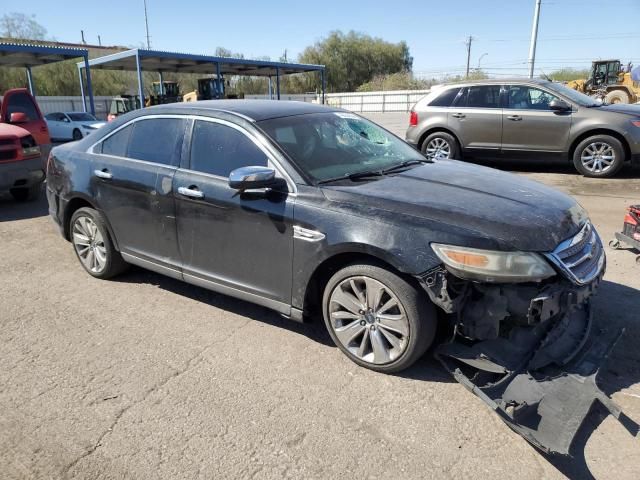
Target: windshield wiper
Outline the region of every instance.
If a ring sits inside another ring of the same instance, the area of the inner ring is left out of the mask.
[[[381,174],[386,174],[396,172],[404,169],[410,166],[419,164],[430,163],[434,163],[430,160],[426,159],[422,160],[418,159],[414,159],[412,160],[408,160],[403,162],[399,164],[388,168],[381,171]]]

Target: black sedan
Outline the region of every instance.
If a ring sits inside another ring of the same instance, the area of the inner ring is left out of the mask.
[[[605,258],[600,239],[583,210],[573,199],[550,188],[507,173],[452,161],[430,161],[408,144],[364,118],[342,110],[296,102],[250,101],[206,101],[153,107],[126,114],[88,138],[55,148],[48,162],[47,192],[50,211],[65,238],[71,241],[81,265],[94,277],[109,279],[133,264],[209,289],[269,307],[298,322],[321,315],[335,344],[355,363],[380,372],[397,372],[416,362],[433,343],[438,323],[452,335],[435,351],[448,369],[483,399],[505,413],[504,419],[535,443],[544,444],[550,437],[556,452],[569,447],[549,432],[523,425],[522,419],[508,412],[523,411],[553,395],[538,385],[523,397],[521,373],[570,365],[590,334],[589,300],[604,273]]]

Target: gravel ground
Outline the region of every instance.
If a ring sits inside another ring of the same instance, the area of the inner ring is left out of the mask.
[[[588,471],[597,478],[637,479],[640,466],[638,443],[613,417],[590,422],[578,441],[578,457],[564,461],[541,455],[500,421],[481,401],[454,382],[428,355],[401,376],[381,375],[355,366],[333,346],[320,323],[299,325],[267,310],[138,269],[111,281],[99,281],[85,274],[75,258],[71,246],[60,237],[48,217],[45,199],[22,205],[0,197],[0,477],[4,479],[49,478],[107,479],[118,478],[473,478],[531,479],[588,478]],[[594,306],[600,325],[625,325],[628,331],[614,352],[600,384],[635,422],[640,422],[640,354],[636,340],[640,334],[640,270],[631,251],[608,251],[608,271]],[[626,205],[640,202],[639,172],[626,171],[622,178],[600,181],[581,178],[565,167],[552,167],[553,173],[539,173],[543,166],[515,164],[505,167],[573,194],[590,213],[605,242],[621,227]],[[399,117],[391,120],[400,129]]]

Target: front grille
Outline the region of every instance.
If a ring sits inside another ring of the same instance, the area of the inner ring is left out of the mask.
[[[605,261],[605,255],[602,243],[595,229],[588,221],[577,235],[561,243],[554,251],[546,256],[556,265],[574,282],[581,285],[591,282],[602,271]]]

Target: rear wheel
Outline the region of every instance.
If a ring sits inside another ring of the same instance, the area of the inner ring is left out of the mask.
[[[37,184],[30,187],[18,188],[11,189],[10,193],[16,201],[24,202],[36,199],[40,195],[41,184]]]
[[[595,135],[584,140],[577,145],[573,155],[573,162],[576,169],[585,176],[590,177],[610,177],[614,175],[622,168],[625,158],[625,152],[621,142],[617,139],[608,135]]]
[[[606,94],[604,99],[606,103],[613,104],[617,104],[619,103],[626,104],[630,103],[630,99],[629,95],[626,91],[622,90],[612,90]]]
[[[91,275],[97,278],[105,279],[110,278],[124,271],[128,266],[119,253],[114,247],[104,220],[101,214],[93,208],[84,207],[79,209],[73,214],[70,224],[70,236],[77,256],[84,269]]]
[[[460,158],[460,152],[457,141],[451,134],[444,132],[436,132],[427,136],[421,147],[421,150],[430,160],[453,159]]]
[[[78,129],[74,129],[72,135],[74,142],[83,138],[83,136],[80,130]]]
[[[379,372],[391,373],[400,371],[408,367],[421,357],[432,343],[436,330],[437,318],[435,309],[422,292],[402,278],[389,270],[370,264],[353,264],[339,271],[330,279],[325,289],[323,299],[323,311],[325,323],[334,342],[351,360],[360,365]]]

